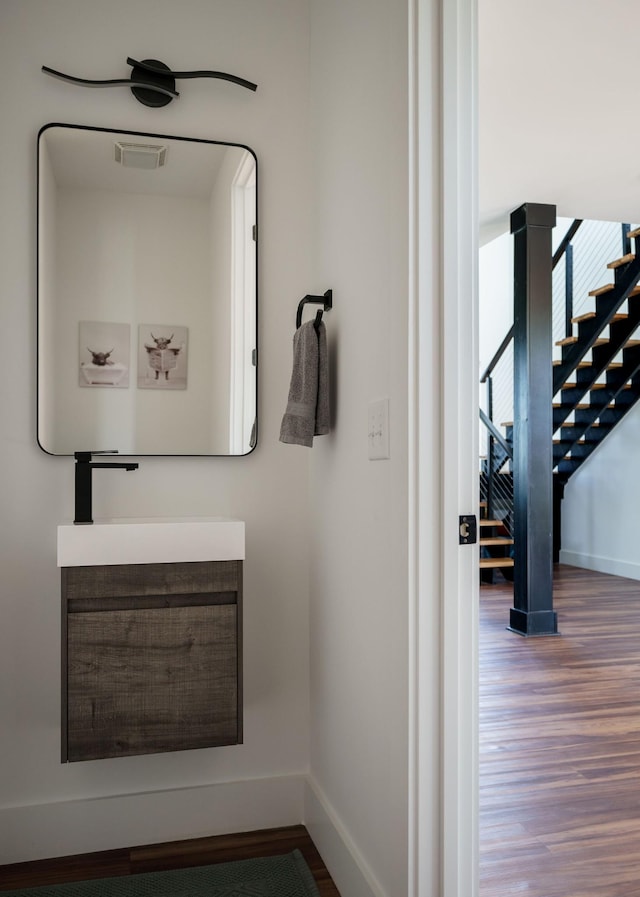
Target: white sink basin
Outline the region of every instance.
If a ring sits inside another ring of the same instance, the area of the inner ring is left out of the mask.
[[[58,567],[232,560],[245,558],[245,526],[243,521],[220,517],[194,518],[118,518],[96,521],[90,525],[67,524],[58,526],[57,563]]]

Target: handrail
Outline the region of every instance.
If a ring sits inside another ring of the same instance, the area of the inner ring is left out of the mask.
[[[488,378],[496,366],[513,337],[514,333],[514,325],[512,325],[485,371],[480,380],[481,383],[485,383]]]
[[[579,228],[583,222],[583,219],[574,219],[561,242],[552,259],[552,270],[556,267]],[[501,358],[513,337],[514,327],[512,325],[499,347],[494,356],[481,377],[480,382],[484,383],[490,375]]]
[[[583,221],[583,219],[574,219],[563,239],[557,249],[552,258],[552,271],[556,267],[564,253]]]
[[[485,412],[481,409],[479,409],[480,418],[489,431],[501,446],[509,458],[513,459],[513,451],[512,446],[510,446],[492,421],[487,416]]]

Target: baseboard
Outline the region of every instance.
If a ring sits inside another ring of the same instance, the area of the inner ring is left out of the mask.
[[[561,550],[559,558],[561,564],[565,564],[604,573],[636,580],[640,580],[640,564],[632,562],[606,557],[565,550]]]
[[[352,897],[389,897],[380,884],[350,837],[348,833],[315,780],[310,775],[306,781],[304,791],[304,823],[328,870],[340,893]]]
[[[214,835],[301,824],[304,810],[304,777],[293,775],[232,782],[196,787],[4,808],[0,809],[0,864],[20,862]]]

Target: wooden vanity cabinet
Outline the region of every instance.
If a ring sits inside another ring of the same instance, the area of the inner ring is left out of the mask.
[[[62,762],[67,762],[237,744],[242,742],[242,560],[187,563],[62,567]]]

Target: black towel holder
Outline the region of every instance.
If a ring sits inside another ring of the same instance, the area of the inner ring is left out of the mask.
[[[302,321],[302,317],[303,309],[306,304],[322,304],[324,308],[316,313],[316,318],[313,325],[317,328],[322,317],[323,311],[328,311],[333,307],[332,294],[332,290],[330,289],[325,292],[323,296],[313,295],[305,295],[298,305],[296,319],[296,329],[300,328]]]

